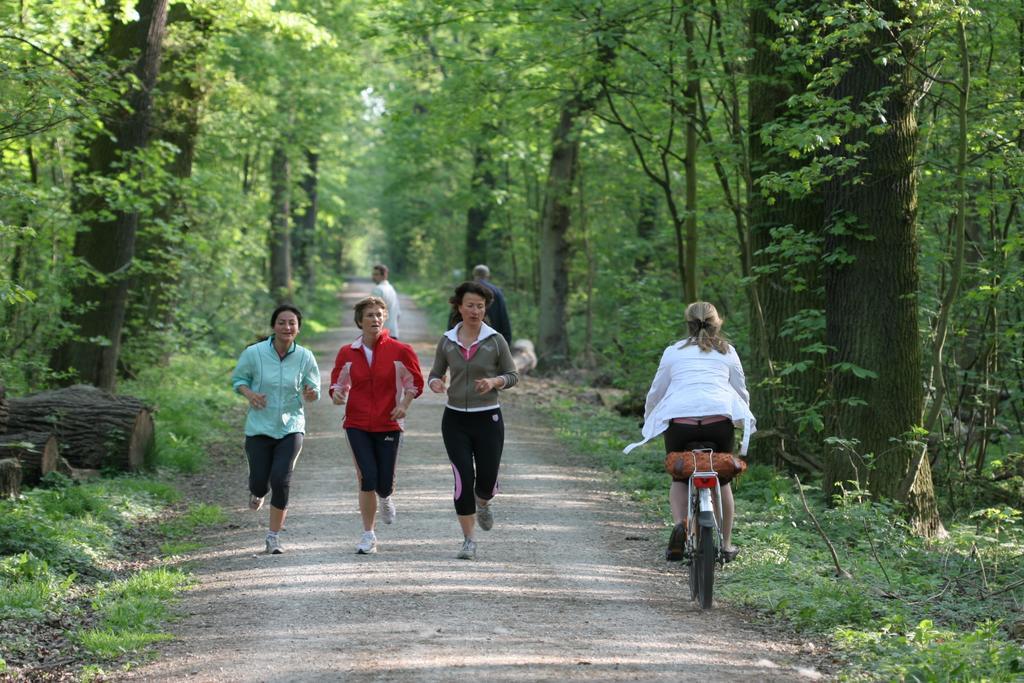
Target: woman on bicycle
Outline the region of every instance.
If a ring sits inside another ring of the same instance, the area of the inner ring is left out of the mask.
[[[464,539],[457,558],[474,560],[476,553],[474,522],[484,530],[492,529],[493,518],[490,506],[498,489],[497,481],[504,440],[504,423],[498,399],[499,390],[507,389],[518,383],[518,373],[505,338],[484,321],[487,306],[494,299],[491,289],[482,283],[469,281],[459,285],[450,299],[455,325],[439,340],[428,382],[430,389],[437,394],[447,391],[447,400],[442,422],[442,436],[455,477],[454,496],[455,509]],[[451,375],[447,388],[444,378],[447,373]]]
[[[343,345],[337,354],[331,376],[330,394],[334,405],[346,405],[343,425],[354,461],[359,489],[358,500],[363,532],[355,549],[358,554],[377,553],[376,514],[379,506],[381,519],[386,524],[392,524],[397,514],[392,498],[403,431],[403,422],[412,401],[422,393],[424,386],[417,355],[411,346],[391,338],[387,328],[388,308],[383,298],[369,296],[354,305],[354,321],[362,333],[353,343]]]
[[[750,437],[755,431],[755,419],[749,408],[749,397],[740,358],[721,332],[723,322],[714,306],[706,302],[694,302],[687,307],[685,314],[689,336],[665,349],[646,399],[642,441],[626,446],[625,453],[663,433],[666,452],[686,450],[687,443],[708,442],[719,452],[732,452],[734,447],[734,425],[742,425],[744,430],[739,455],[746,455]],[[673,481],[670,490],[670,502],[674,525],[666,555],[668,561],[682,560],[685,539],[689,492],[687,482]],[[735,506],[730,484],[721,485],[722,505],[723,551],[727,562],[733,560],[739,551],[730,543]]]

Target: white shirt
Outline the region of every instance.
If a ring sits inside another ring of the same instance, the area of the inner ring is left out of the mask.
[[[371,295],[379,297],[384,300],[388,310],[388,316],[384,324],[385,328],[389,331],[391,337],[395,339],[399,339],[399,328],[400,310],[399,299],[395,289],[388,280],[383,280],[371,290]]]
[[[740,454],[746,455],[750,437],[756,430],[756,421],[749,408],[749,396],[745,384],[745,377],[739,357],[731,346],[725,355],[714,350],[705,353],[694,343],[682,348],[687,340],[682,340],[665,349],[646,399],[642,441],[628,445],[623,451],[627,453],[664,432],[673,418],[724,415],[730,417],[734,424],[744,426]]]

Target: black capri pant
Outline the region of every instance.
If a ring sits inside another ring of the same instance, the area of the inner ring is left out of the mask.
[[[346,433],[357,471],[361,491],[376,491],[379,496],[383,498],[390,496],[394,488],[397,463],[402,436],[402,431],[378,432],[370,432],[354,428],[347,428]]]
[[[264,435],[246,436],[245,447],[249,468],[249,487],[252,494],[261,498],[267,495],[268,491],[272,491],[271,506],[283,510],[287,508],[291,476],[302,447],[303,433],[296,432],[279,439]]]
[[[485,501],[493,498],[499,488],[497,483],[504,438],[504,426],[500,408],[476,412],[463,412],[445,408],[442,420],[442,436],[455,477],[454,496],[455,509],[458,515],[473,515],[476,511],[476,496]]]

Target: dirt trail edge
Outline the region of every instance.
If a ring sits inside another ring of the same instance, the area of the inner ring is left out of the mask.
[[[249,512],[240,436],[237,466],[206,476],[238,483],[221,503],[233,521],[210,536],[208,547],[185,558],[199,582],[176,606],[182,618],[170,627],[176,638],[158,648],[158,659],[119,675],[121,680],[271,681],[368,680],[408,681],[475,680],[732,680],[775,681],[824,679],[798,645],[744,623],[735,612],[719,608],[703,613],[686,597],[686,572],[661,560],[662,528],[646,522],[625,497],[611,492],[600,473],[572,464],[541,413],[523,400],[503,399],[507,430],[494,530],[478,533],[478,560],[456,560],[461,541],[451,501],[452,477],[439,432],[444,399],[429,392],[411,405],[398,467],[395,524],[377,526],[379,553],[366,557],[354,553],[360,534],[353,465],[340,427],[341,411],[328,400],[309,406],[305,445],[294,474],[283,556],[261,555],[267,512]],[[367,293],[370,283],[354,282],[346,288],[340,308],[346,323],[313,345],[326,386],[338,346],[358,336],[349,316],[352,302]],[[402,299],[402,337],[415,345],[427,373],[439,331],[430,330],[411,300]]]

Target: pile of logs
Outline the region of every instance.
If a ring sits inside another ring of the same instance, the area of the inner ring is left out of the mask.
[[[21,485],[36,485],[45,474],[56,471],[78,478],[106,469],[134,471],[141,467],[153,445],[155,436],[152,411],[137,398],[126,396],[115,396],[92,386],[78,385],[19,398],[6,398],[0,387],[0,497],[18,495]]]

